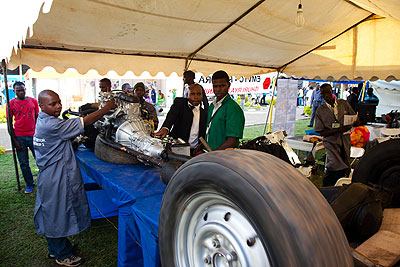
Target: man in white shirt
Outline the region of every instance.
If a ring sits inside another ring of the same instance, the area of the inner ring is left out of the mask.
[[[164,138],[167,134],[175,139],[180,138],[190,144],[192,154],[199,145],[199,137],[204,137],[206,126],[206,113],[200,104],[202,100],[202,89],[200,85],[196,84],[192,84],[189,88],[188,93],[188,98],[179,97],[175,99],[160,130],[154,134],[157,137]]]

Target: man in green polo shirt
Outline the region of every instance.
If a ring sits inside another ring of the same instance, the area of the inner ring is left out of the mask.
[[[229,96],[228,92],[230,85],[230,80],[228,74],[224,71],[221,70],[214,73],[212,77],[213,90],[216,98],[209,107],[208,112],[206,140],[212,150],[223,150],[229,148],[236,148],[239,143],[239,139],[243,137],[243,133],[245,121],[244,115],[242,110],[236,102]]]

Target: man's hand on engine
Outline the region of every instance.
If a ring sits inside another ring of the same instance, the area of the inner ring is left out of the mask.
[[[114,100],[115,99],[111,99],[110,101],[105,102],[105,106],[103,107],[106,107],[110,109],[115,109],[116,107]]]
[[[168,129],[166,128],[162,128],[161,130],[155,133],[154,132],[154,136],[162,139],[165,138],[168,133]]]

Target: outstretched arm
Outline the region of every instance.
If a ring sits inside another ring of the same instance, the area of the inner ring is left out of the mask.
[[[113,100],[107,102],[105,106],[103,108],[89,114],[83,118],[84,123],[85,125],[93,123],[101,118],[112,109],[115,108],[115,104]]]

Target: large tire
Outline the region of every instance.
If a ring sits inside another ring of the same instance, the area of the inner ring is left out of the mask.
[[[159,244],[162,266],[190,267],[195,266],[315,266],[353,266],[353,262],[345,235],[335,214],[327,202],[315,186],[290,165],[271,155],[257,151],[245,150],[219,151],[204,154],[193,158],[176,171],[167,187],[161,207],[159,226]]]
[[[139,164],[140,162],[134,157],[123,151],[115,149],[109,146],[104,143],[104,137],[100,135],[98,135],[96,139],[94,151],[96,157],[104,161],[116,164],[122,164],[126,165]]]
[[[352,179],[353,182],[358,182],[370,185],[377,185],[393,192],[392,201],[392,205],[396,207],[400,207],[400,139],[393,139],[380,143],[373,147],[361,158],[356,167],[353,174]]]

